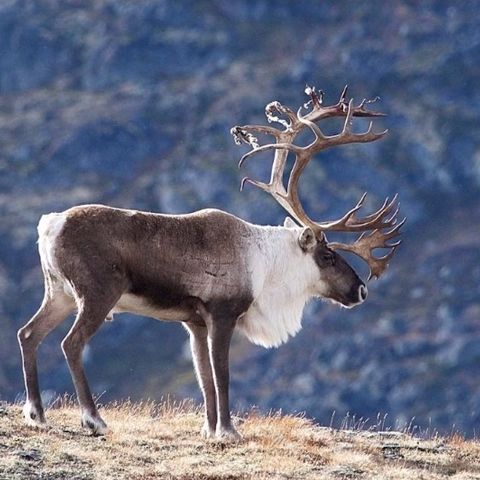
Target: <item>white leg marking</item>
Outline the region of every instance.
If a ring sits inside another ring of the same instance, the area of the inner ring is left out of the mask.
[[[108,432],[108,428],[104,421],[99,417],[92,417],[89,413],[84,411],[82,414],[82,418],[81,422],[83,427],[87,428],[95,435],[104,435]]]
[[[215,438],[215,430],[214,430],[210,428],[207,420],[205,420],[204,424],[201,430],[201,434],[202,438],[206,439]]]
[[[35,408],[31,402],[27,400],[23,408],[23,413],[26,423],[30,426],[43,429],[46,428],[46,423],[39,411]]]

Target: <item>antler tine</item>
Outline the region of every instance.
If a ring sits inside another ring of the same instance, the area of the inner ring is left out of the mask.
[[[302,148],[292,144],[286,143],[278,143],[276,144],[268,144],[261,146],[255,148],[243,155],[240,160],[238,166],[241,167],[246,159],[258,153],[270,150],[286,150],[291,151],[295,153],[299,153]]]
[[[357,218],[355,214],[360,210],[364,203],[367,193],[365,192],[355,206],[347,212],[338,220],[327,222],[322,222],[317,224],[319,228],[324,231],[345,231],[354,232],[388,228],[394,225],[396,221],[396,215],[398,212],[398,207],[393,215],[386,219],[397,203],[398,195],[395,195],[392,200],[386,199],[381,207],[373,213],[361,218]]]
[[[377,278],[387,269],[389,261],[402,241],[388,242],[399,236],[401,227],[405,224],[406,218],[404,218],[399,223],[395,225],[389,230],[384,232],[380,229],[376,229],[367,234],[365,232],[361,234],[353,244],[347,244],[336,242],[330,242],[329,247],[335,250],[344,250],[355,254],[361,258],[369,265],[370,271],[368,280],[374,277]],[[372,251],[378,248],[391,249],[388,253],[381,257],[375,257]]]
[[[295,113],[289,108],[277,101],[273,101],[268,104],[265,109],[265,114],[269,123],[275,122],[283,125],[287,130],[291,128],[292,123],[294,123],[296,119]],[[280,118],[274,114],[275,109],[279,113],[287,116],[290,122]]]
[[[346,116],[348,109],[347,94],[348,88],[347,84],[342,91],[338,101],[335,105],[329,106],[318,105],[312,97],[312,93],[306,90],[306,92],[311,98],[310,103],[314,106],[307,116],[309,120],[314,121],[335,116]],[[352,108],[352,116],[359,117],[378,117],[387,116],[382,112],[366,110],[365,106],[375,102],[381,98],[377,97],[371,100],[365,99],[357,106]]]
[[[354,98],[350,99],[348,103],[347,112],[342,133],[343,134],[351,133],[352,129],[352,125],[353,107],[353,99]]]
[[[279,130],[269,126],[255,125],[247,125],[243,126],[236,126],[231,128],[230,132],[233,137],[236,144],[239,145],[242,143],[245,143],[254,146],[251,140],[253,139],[258,146],[258,140],[253,136],[251,132],[258,132],[262,134],[274,136],[275,138],[279,137],[281,132]]]
[[[302,107],[301,105],[297,112],[296,119],[302,124],[309,127],[315,135],[315,140],[309,145],[304,149],[308,149],[319,143],[319,140],[324,141],[328,139],[321,130],[319,126],[313,122],[301,115]]]
[[[376,102],[380,100],[380,98],[381,97],[377,96],[372,99],[370,99],[364,98],[357,108],[359,109],[363,109],[363,107],[367,104],[371,104]]]
[[[355,133],[352,131],[353,119],[355,108],[353,105],[353,99],[350,99],[348,104],[346,116],[342,132],[329,138],[331,139],[333,145],[347,143],[358,143],[371,142],[381,138],[389,131],[387,129],[382,132],[376,133],[372,132],[373,124],[371,121],[368,128],[364,133]]]
[[[268,104],[265,109],[266,116],[269,123],[275,122],[279,123],[285,127],[284,131],[268,126],[252,125],[248,125],[241,127],[234,127],[231,132],[237,144],[246,143],[252,147],[252,150],[243,156],[239,162],[239,168],[248,157],[260,152],[272,149],[275,150],[275,156],[271,172],[271,179],[269,183],[264,185],[269,185],[274,192],[286,193],[283,184],[283,174],[285,167],[288,151],[293,151],[296,147],[291,143],[298,132],[292,130],[292,123],[296,121],[295,113],[289,108],[283,105],[279,102],[275,101]],[[258,132],[275,137],[277,144],[265,145],[260,148],[257,138],[252,135],[251,132]],[[275,111],[287,117],[289,121],[284,120],[274,114]],[[242,181],[242,189],[246,181]],[[256,185],[254,181],[248,182]]]
[[[242,191],[244,187],[245,183],[250,183],[256,186],[269,193],[271,193],[270,190],[270,186],[266,183],[254,180],[248,177],[244,177],[241,182],[240,191]]]
[[[326,222],[322,222],[317,224],[319,229],[325,231],[342,231],[349,227],[354,227],[353,225],[349,225],[349,221],[353,218],[355,218],[355,213],[360,210],[363,205],[365,199],[367,195],[367,192],[365,192],[355,206],[344,214],[340,219],[333,221]],[[361,228],[356,230],[359,231],[363,229]]]
[[[312,112],[303,117],[301,114],[302,107],[300,107],[297,113],[297,123],[291,128],[299,132],[305,125],[309,127],[315,135],[315,141],[306,147],[308,149],[312,148],[312,153],[334,146],[350,143],[363,143],[376,141],[384,136],[388,131],[387,129],[382,132],[376,133],[372,131],[374,123],[370,122],[368,129],[363,133],[354,133],[352,130],[352,121],[357,109],[353,104],[353,98],[348,103],[344,125],[342,131],[338,134],[330,136],[325,136],[317,124],[315,124],[311,117]],[[314,110],[318,113],[334,108],[339,108],[340,102],[335,107],[321,107]],[[343,115],[343,112],[335,114],[330,112],[328,116]]]
[[[363,223],[380,229],[387,228],[394,225],[396,221],[396,216],[399,211],[399,203],[397,203],[398,195],[396,193],[390,202],[388,196],[385,200],[382,206],[376,211],[360,220],[359,219],[359,223]],[[396,206],[396,208],[393,214],[388,218],[387,218],[390,213]]]
[[[346,84],[342,91],[342,92],[340,96],[338,104],[342,104],[346,102],[345,101],[348,89],[348,84]]]
[[[324,93],[323,90],[320,90],[318,95],[314,86],[311,87],[307,84],[304,91],[306,94],[310,96],[310,100],[306,103],[304,105],[305,108],[307,108],[309,104],[312,104],[314,109],[317,108],[321,108],[323,104]]]

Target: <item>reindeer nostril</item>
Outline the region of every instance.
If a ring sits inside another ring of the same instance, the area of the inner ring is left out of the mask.
[[[361,301],[363,301],[367,298],[368,292],[368,291],[365,285],[361,285],[359,288],[359,297]]]

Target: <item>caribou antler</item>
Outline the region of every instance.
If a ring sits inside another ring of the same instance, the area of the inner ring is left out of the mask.
[[[397,247],[401,244],[401,240],[391,243],[386,243],[390,240],[396,237],[400,234],[399,230],[406,220],[405,218],[388,231],[382,233],[378,228],[367,234],[364,231],[357,240],[352,244],[348,244],[336,242],[330,242],[328,246],[334,250],[339,249],[353,253],[360,257],[369,264],[370,272],[368,280],[374,277],[377,278],[385,271],[388,266],[388,262],[392,257]],[[377,248],[391,249],[388,253],[382,257],[374,257],[373,250]]]
[[[242,180],[241,189],[247,181],[271,194],[282,207],[301,225],[310,227],[320,240],[327,241],[324,232],[330,231],[349,232],[364,232],[353,244],[329,243],[330,248],[349,251],[359,256],[370,265],[370,278],[379,276],[383,273],[400,242],[386,243],[400,234],[399,230],[406,219],[397,224],[398,205],[396,195],[390,202],[387,198],[382,207],[370,215],[358,218],[357,213],[363,205],[366,195],[365,193],[356,205],[338,220],[323,222],[314,222],[306,214],[301,204],[298,193],[298,182],[303,171],[316,153],[329,147],[351,143],[362,143],[375,141],[383,137],[387,132],[373,133],[371,121],[366,133],[354,133],[352,129],[353,116],[374,117],[384,116],[383,113],[367,110],[365,106],[374,102],[379,98],[371,100],[364,99],[358,106],[354,106],[353,99],[347,100],[347,85],[343,90],[337,103],[331,106],[323,106],[323,91],[317,93],[314,87],[307,86],[305,92],[311,98],[303,107],[312,109],[303,117],[301,108],[296,113],[278,102],[273,102],[267,105],[265,112],[269,123],[276,122],[283,126],[283,130],[268,126],[250,125],[232,128],[231,132],[237,144],[246,143],[253,149],[241,157],[239,167],[247,159],[260,152],[274,150],[275,154],[269,183],[253,180],[247,177]],[[315,122],[328,117],[345,117],[343,128],[339,134],[326,136]],[[308,145],[303,147],[292,144],[295,138],[306,126],[314,133],[314,140]],[[286,189],[283,182],[283,176],[289,151],[296,155]],[[254,133],[274,136],[276,143],[260,145]],[[391,250],[388,254],[379,258],[374,256],[372,251],[377,248],[386,248]]]

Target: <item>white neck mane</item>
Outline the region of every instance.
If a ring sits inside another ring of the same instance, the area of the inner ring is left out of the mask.
[[[320,281],[319,271],[312,257],[301,250],[297,243],[298,230],[279,227],[260,227],[249,248],[249,255],[254,302],[246,313],[238,321],[239,328],[253,343],[266,347],[276,347],[287,341],[290,336],[294,336],[301,328],[302,313],[305,305],[312,296],[312,288],[316,282]]]

